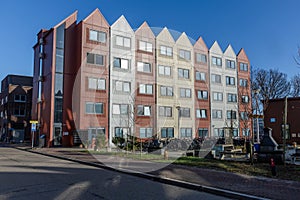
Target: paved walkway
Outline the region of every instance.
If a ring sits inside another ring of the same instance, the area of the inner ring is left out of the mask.
[[[126,159],[122,158],[120,163],[120,158],[109,156],[99,155],[93,156],[82,149],[76,148],[51,148],[31,149],[27,147],[18,147],[21,148],[40,153],[72,159],[80,160],[85,162],[94,163],[104,163],[110,167],[135,170],[140,171],[146,171],[143,166],[150,165],[154,166],[155,171],[149,172],[147,173],[152,175],[174,179],[206,186],[214,187],[261,197],[263,198],[276,199],[299,199],[300,195],[300,183],[295,181],[289,181],[270,178],[249,176],[245,175],[200,168],[171,164],[163,166],[163,168],[157,168],[157,163],[145,161]]]

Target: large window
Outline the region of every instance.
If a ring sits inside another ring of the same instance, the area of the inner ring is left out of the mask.
[[[215,119],[222,119],[222,110],[212,110],[212,118]]]
[[[151,43],[144,41],[139,41],[139,50],[145,51],[148,52],[152,52],[153,51],[152,46],[153,46],[152,43]]]
[[[227,96],[227,101],[230,102],[237,102],[237,95],[236,94],[228,93]]]
[[[228,60],[227,58],[226,63],[226,67],[228,68],[235,69],[235,61],[231,60]]]
[[[174,136],[174,128],[168,127],[163,127],[165,128],[161,128],[161,138],[173,138]]]
[[[242,103],[248,103],[249,101],[249,96],[245,95],[244,95],[241,97]]]
[[[208,128],[198,128],[198,137],[203,138],[207,137],[208,135]]]
[[[239,79],[239,85],[242,87],[247,87],[248,85],[248,80],[246,79]]]
[[[115,43],[118,47],[119,46],[127,48],[130,48],[131,46],[131,39],[127,37],[121,36],[117,36],[119,35],[115,36]]]
[[[100,43],[105,43],[106,41],[106,33],[104,32],[93,30],[89,30],[89,40],[93,41],[102,42]]]
[[[190,108],[180,108],[180,113],[179,111],[180,117],[190,117]]]
[[[151,84],[139,84],[139,93],[142,94],[153,94],[153,85]]]
[[[141,72],[145,72],[150,73],[151,71],[151,64],[149,63],[141,62],[137,62],[137,71]]]
[[[103,103],[102,103],[86,102],[86,113],[89,114],[103,114]]]
[[[227,110],[227,119],[237,119],[236,115],[236,111],[231,110]]]
[[[183,98],[191,98],[191,89],[184,88],[180,88],[180,97]]]
[[[179,68],[178,71],[178,78],[190,79],[189,78],[189,70],[187,69],[183,69]]]
[[[17,102],[26,102],[26,95],[16,94],[14,96],[14,101]]]
[[[128,132],[128,128],[119,127],[115,127],[115,137],[119,137],[122,138],[126,137],[127,139]]]
[[[207,73],[203,72],[196,71],[195,76],[196,76],[196,80],[202,81],[206,81],[206,74]]]
[[[129,68],[129,61],[128,59],[118,58],[114,58],[113,63],[113,67],[116,68],[124,69],[128,70]]]
[[[92,64],[103,66],[104,64],[104,56],[102,55],[90,53],[87,53],[87,63]]]
[[[165,66],[159,65],[158,67],[158,71],[159,75],[167,76],[171,76],[171,67],[169,66]]]
[[[224,129],[222,128],[214,128],[214,136],[217,137],[224,137]]]
[[[161,86],[160,88],[161,96],[173,96],[173,87],[167,86]]]
[[[213,92],[213,100],[216,101],[223,101],[223,93],[219,92]]]
[[[159,116],[168,117],[172,117],[172,107],[164,106],[159,106]]]
[[[151,138],[153,135],[153,128],[140,128],[140,138]]]
[[[151,116],[151,106],[139,105],[137,107],[137,115],[140,116]]]
[[[205,109],[196,109],[196,118],[207,118],[207,110]]]
[[[222,65],[222,59],[218,57],[214,57],[213,55],[212,60],[212,65],[221,67]]]
[[[120,81],[115,81],[115,91],[127,93],[131,92],[130,91],[130,82]]]
[[[208,98],[208,91],[199,90],[198,89],[197,94],[198,99],[205,100],[209,99]]]
[[[226,85],[233,85],[231,86],[235,85],[235,77],[226,76]]]
[[[186,50],[180,49],[179,52],[179,57],[186,60],[191,60],[191,52]]]
[[[240,112],[241,121],[242,120],[248,120],[248,113],[246,112]]]
[[[199,63],[206,63],[207,61],[207,56],[204,54],[196,53],[196,62]]]
[[[172,47],[165,46],[161,45],[163,46],[160,46],[160,54],[163,55],[168,56],[172,56],[173,55],[173,51]]]
[[[240,63],[240,71],[248,71],[248,64],[246,63]]]
[[[17,104],[14,108],[13,113],[13,115],[18,116],[25,116],[25,112],[26,114],[25,110],[25,106],[24,105],[22,106],[23,105],[18,105],[17,107]]]
[[[180,128],[180,137],[183,138],[192,138],[192,128]]]
[[[212,73],[211,78],[212,83],[221,83],[221,75],[213,74]]]
[[[97,78],[90,78],[89,76],[88,81],[88,87],[89,89],[100,90],[105,90],[106,88],[106,83],[105,79]]]
[[[128,114],[129,106],[128,104],[113,104],[112,110],[113,108],[112,113],[115,115],[126,115]]]
[[[243,136],[247,136],[246,137],[250,136],[250,129],[246,128],[241,130],[243,131],[242,132]]]

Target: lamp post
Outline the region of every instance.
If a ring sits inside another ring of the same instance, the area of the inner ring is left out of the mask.
[[[260,89],[258,89],[254,90],[254,91],[256,103],[256,120],[257,136],[257,143],[260,143],[259,123],[258,110],[259,109],[258,102],[258,95],[260,91]],[[253,136],[253,143],[254,141],[254,134]]]
[[[180,106],[176,106],[176,108],[178,111],[178,123],[177,121],[178,127],[178,139],[180,136],[180,126],[179,128],[180,122],[180,109],[181,107]]]

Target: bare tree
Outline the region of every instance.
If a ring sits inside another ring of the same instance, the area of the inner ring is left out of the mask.
[[[300,73],[296,75],[294,75],[291,79],[291,96],[295,97],[299,97],[300,95]]]
[[[267,110],[269,99],[283,98],[290,95],[291,85],[287,78],[287,74],[280,72],[277,70],[272,69],[268,70],[262,69],[256,69],[253,71],[252,84],[252,89],[257,91],[258,89],[259,91],[259,99],[262,100],[263,107],[263,111]]]

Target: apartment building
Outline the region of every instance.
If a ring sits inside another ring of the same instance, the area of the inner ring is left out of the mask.
[[[31,128],[30,124],[31,116],[32,85],[32,77],[27,76],[15,75],[7,75],[1,82],[0,105],[0,136],[1,140],[15,142],[22,142],[25,140],[30,140],[31,136]]]
[[[78,135],[90,148],[92,139],[101,136],[106,138],[107,145],[112,145],[113,138],[118,137],[126,138],[132,136],[143,139],[155,136],[160,139],[169,138],[191,139],[195,137],[216,137],[245,136],[248,125],[241,127],[240,113],[243,111],[241,101],[250,89],[250,83],[245,87],[237,84],[246,84],[244,79],[250,80],[249,60],[242,49],[237,56],[230,44],[224,52],[216,41],[209,50],[201,36],[194,44],[185,33],[180,33],[178,37],[174,37],[168,29],[164,28],[155,34],[145,21],[135,32],[123,15],[111,25],[106,20],[98,8],[87,17],[77,23],[77,12],[75,12],[52,28],[48,30],[43,29],[39,32],[34,50],[33,100],[32,108],[33,118],[39,121],[38,128],[38,135],[45,134],[48,147],[53,146],[71,146],[77,143]],[[247,71],[239,69],[240,63],[247,64]],[[247,108],[251,109],[250,103]]]

